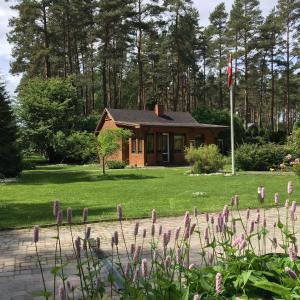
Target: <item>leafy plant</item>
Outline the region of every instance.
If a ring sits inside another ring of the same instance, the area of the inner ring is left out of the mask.
[[[250,171],[248,170],[261,171],[268,171],[272,168],[276,169],[277,167],[278,169],[288,151],[284,146],[269,143],[269,144],[258,145],[256,144],[244,144],[239,147],[236,152],[235,158],[237,167],[243,170]]]
[[[113,160],[109,161],[107,161],[106,164],[107,168],[112,169],[124,169],[126,165],[127,164],[123,161]]]
[[[121,145],[121,141],[124,140],[124,141],[128,140],[132,133],[130,130],[118,128],[116,129],[105,129],[101,130],[97,138],[97,149],[99,157],[102,162],[102,166],[103,174],[105,174],[105,164],[106,158],[113,155],[120,149]]]
[[[117,205],[117,217],[119,225],[112,236],[110,245],[111,251],[109,261],[110,267],[107,279],[102,277],[101,269],[106,258],[101,259],[93,253],[99,253],[102,242],[99,237],[92,238],[91,227],[88,226],[88,208],[83,209],[83,221],[84,227],[83,236],[74,238],[73,234],[72,209],[68,207],[66,224],[69,228],[72,241],[79,284],[73,287],[69,281],[65,265],[62,259],[62,242],[60,234],[62,223],[62,211],[59,201],[54,201],[53,212],[56,218],[57,230],[55,256],[55,265],[52,271],[54,278],[53,290],[45,285],[43,269],[38,253],[39,227],[34,227],[34,241],[44,287],[43,296],[48,300],[56,291],[57,283],[61,283],[59,290],[64,299],[74,299],[74,292],[79,293],[80,299],[91,300],[102,299],[116,292],[120,299],[179,299],[183,300],[196,299],[212,300],[239,299],[282,299],[291,300],[300,298],[300,261],[297,256],[296,223],[296,201],[291,204],[286,199],[285,208],[279,208],[279,195],[275,194],[274,199],[277,216],[274,226],[268,227],[264,208],[265,192],[264,187],[258,187],[259,208],[254,215],[249,209],[243,216],[239,209],[239,198],[236,194],[220,214],[204,215],[205,231],[200,230],[200,215],[195,207],[193,216],[186,212],[183,219],[183,225],[173,232],[159,224],[156,211],[152,209],[152,222],[150,230],[140,230],[139,221],[134,225],[132,244],[128,246],[128,240],[123,229],[123,209],[121,205]],[[198,250],[199,255],[196,264],[191,263],[191,238],[199,241]],[[287,189],[289,197],[293,197],[293,184],[289,181]],[[125,250],[125,258],[120,253],[120,243]],[[148,250],[145,243],[148,234],[150,243]],[[229,206],[236,209],[236,212],[230,211]],[[266,243],[269,239],[271,248]],[[283,212],[284,218],[279,212]]]
[[[225,162],[224,157],[221,155],[217,146],[213,144],[209,144],[211,145],[206,145],[196,148],[192,146],[186,149],[185,153],[185,157],[188,162],[192,165],[192,173],[198,174],[201,173],[212,173],[220,170],[224,168]]]

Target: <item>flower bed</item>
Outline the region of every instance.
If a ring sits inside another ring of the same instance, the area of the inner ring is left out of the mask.
[[[55,284],[51,290],[47,289],[44,281],[42,265],[40,266],[44,288],[43,294],[46,299],[51,299],[58,289],[60,299],[103,299],[114,295],[122,299],[300,299],[299,271],[300,265],[297,255],[298,250],[296,236],[296,202],[286,200],[284,218],[279,213],[279,194],[274,194],[274,204],[278,213],[272,227],[268,227],[264,208],[265,192],[264,187],[258,187],[258,207],[255,216],[251,216],[250,209],[244,214],[239,211],[239,199],[238,194],[231,198],[231,203],[225,205],[223,211],[216,215],[205,214],[205,229],[201,231],[199,214],[195,207],[193,215],[186,211],[183,220],[183,225],[173,232],[164,228],[159,224],[156,211],[152,210],[152,224],[149,232],[145,229],[141,232],[138,221],[134,226],[133,231],[134,243],[128,244],[123,228],[123,212],[121,204],[116,208],[120,231],[115,231],[111,239],[111,247],[110,258],[111,266],[108,277],[101,276],[103,261],[94,254],[99,252],[102,241],[91,238],[91,227],[87,226],[88,216],[88,208],[83,210],[83,220],[85,227],[83,237],[74,237],[72,229],[72,209],[68,207],[66,223],[63,225],[62,211],[59,202],[55,200],[53,212],[57,222],[57,234],[55,256],[55,265],[52,270]],[[70,282],[62,258],[62,241],[60,237],[60,228],[65,225],[69,227],[72,241],[79,285],[75,286]],[[199,261],[191,263],[190,259],[192,238],[198,240]],[[38,248],[39,228],[37,225],[34,229],[34,240],[38,262],[40,262]],[[293,185],[289,181],[287,191],[289,198],[293,197]],[[120,243],[125,244],[125,260],[120,254]],[[144,243],[147,233],[150,237],[150,245]],[[233,214],[232,208],[237,209]],[[137,238],[140,234],[141,240]],[[270,243],[271,247],[266,246]]]

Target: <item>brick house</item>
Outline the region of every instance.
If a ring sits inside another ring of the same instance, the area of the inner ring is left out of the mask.
[[[217,137],[220,131],[228,126],[205,124],[198,123],[188,112],[174,112],[164,111],[164,107],[157,103],[153,111],[118,109],[105,108],[96,128],[96,135],[102,130],[108,128],[123,128],[130,129],[133,133],[132,137],[127,141],[123,141],[119,151],[113,157],[107,158],[110,160],[118,160],[123,161],[132,166],[178,165],[182,165],[186,164],[184,157],[184,148],[190,145],[199,146],[202,144],[218,143]]]

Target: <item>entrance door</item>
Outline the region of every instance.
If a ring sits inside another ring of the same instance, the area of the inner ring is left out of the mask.
[[[162,159],[164,163],[169,163],[170,159],[170,155],[169,140],[169,133],[163,133],[162,136]]]

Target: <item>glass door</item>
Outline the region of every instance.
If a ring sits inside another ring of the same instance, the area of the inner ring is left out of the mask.
[[[163,162],[168,163],[170,160],[170,156],[169,139],[169,133],[163,133],[162,136],[162,158]]]

